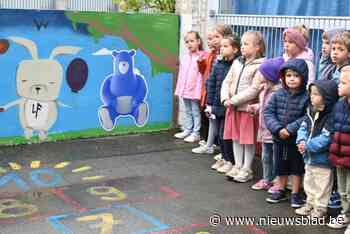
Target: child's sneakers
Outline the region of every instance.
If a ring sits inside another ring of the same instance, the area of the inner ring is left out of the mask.
[[[307,204],[306,205],[302,207],[295,210],[295,213],[298,215],[305,216],[309,216],[311,213],[313,209],[313,207]]]
[[[200,136],[196,134],[193,133],[191,134],[184,139],[185,142],[192,143],[196,142],[200,140]]]
[[[344,214],[340,214],[335,218],[330,219],[330,222],[326,225],[329,227],[335,229],[340,229],[346,227],[350,222],[350,218],[348,217]],[[349,228],[348,227],[346,231],[350,232],[350,230],[348,231]]]
[[[214,170],[217,170],[218,168],[223,166],[225,164],[225,160],[223,159],[221,159],[217,161],[210,167]]]
[[[204,146],[208,143],[204,140],[200,140],[199,142],[199,146]]]
[[[178,139],[183,139],[189,136],[191,134],[189,132],[185,131],[177,133],[173,136]]]
[[[268,193],[271,194],[278,192],[280,189],[281,191],[281,189],[278,183],[277,182],[273,184],[273,186],[268,189]]]
[[[268,190],[273,185],[272,182],[262,179],[260,180],[255,184],[252,186],[250,187],[254,190]]]
[[[196,148],[192,149],[192,152],[196,154],[213,154],[214,152],[214,148],[213,146],[209,147],[205,145],[204,146],[200,146]]]
[[[252,170],[243,168],[243,169],[240,170],[238,174],[234,177],[234,181],[238,182],[243,183],[247,182],[253,179],[253,174]]]
[[[214,160],[218,161],[218,160],[222,159],[222,154],[221,153],[214,156]]]
[[[283,201],[288,200],[288,198],[286,194],[286,191],[284,190],[279,190],[275,192],[270,195],[271,196],[266,199],[266,200],[269,204],[270,203],[274,204],[279,203]]]
[[[338,209],[341,208],[341,198],[339,193],[335,191],[334,190],[331,194],[331,196],[328,204],[328,208],[334,209]]]
[[[320,208],[315,208],[317,209],[313,209],[310,215],[312,219],[313,218],[322,218],[326,216],[327,214],[327,209],[325,208],[326,209]]]
[[[233,166],[231,162],[227,161],[226,161],[223,166],[220,167],[216,170],[220,173],[226,173],[231,170]]]
[[[236,177],[237,176],[240,170],[240,168],[238,166],[234,165],[231,169],[230,171],[229,171],[225,174],[229,180],[233,180],[235,176]]]
[[[304,203],[302,196],[298,193],[292,193],[291,196],[291,207],[294,208],[298,208],[302,207],[302,206]]]

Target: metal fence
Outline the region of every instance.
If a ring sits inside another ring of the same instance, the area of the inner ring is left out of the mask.
[[[38,9],[36,10],[52,9],[52,10],[56,9],[57,2],[64,3],[66,10],[79,11],[103,11],[101,12],[115,11],[116,9],[115,5],[112,2],[112,0],[0,0],[0,8],[7,9]]]
[[[282,33],[285,28],[301,24],[306,25],[310,30],[310,34],[309,46],[314,52],[316,56],[320,53],[322,41],[322,32],[328,29],[339,28],[350,29],[350,17],[326,17],[280,16],[254,15],[244,15],[222,14],[216,14],[215,19],[216,23],[223,24],[232,25],[234,31],[241,36],[246,30],[256,30],[261,32],[265,38],[266,46],[266,53],[267,57],[273,57],[281,55],[283,53],[282,40]]]
[[[55,1],[53,0],[1,0],[0,3],[0,8],[13,9],[54,9],[55,7]]]

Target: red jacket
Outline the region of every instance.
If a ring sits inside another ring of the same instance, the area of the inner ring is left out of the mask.
[[[217,55],[216,53],[210,52],[206,58],[204,60],[198,61],[198,67],[199,71],[202,75],[202,84],[201,95],[200,104],[202,108],[204,108],[206,104],[207,100],[207,96],[206,85],[205,87],[206,82],[209,77],[212,67]]]
[[[350,104],[347,99],[348,98],[344,98],[337,102],[334,112],[334,133],[331,146],[330,147],[330,159],[332,163],[336,166],[350,168]]]
[[[335,132],[332,143],[330,147],[330,159],[333,164],[333,165],[343,167],[350,168],[350,133],[347,133]]]

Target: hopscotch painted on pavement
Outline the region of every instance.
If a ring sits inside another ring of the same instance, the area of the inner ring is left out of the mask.
[[[148,202],[159,202],[169,199],[175,199],[183,196],[164,184],[160,177],[135,177],[107,180],[101,180],[106,176],[93,174],[92,167],[88,165],[73,166],[71,162],[67,161],[58,163],[51,167],[43,165],[41,161],[33,161],[25,165],[15,162],[8,162],[8,168],[0,168],[0,220],[0,224],[14,224],[27,220],[39,220],[45,218],[48,224],[59,233],[66,234],[80,233],[76,226],[82,226],[87,229],[83,232],[91,232],[104,234],[123,233],[136,233],[140,234],[153,233],[163,233],[163,230],[168,230],[170,226],[162,222],[154,216],[132,206],[131,203]],[[62,207],[73,207],[77,212],[61,214],[61,209],[52,210],[39,201],[26,198],[33,193],[44,194],[62,202]],[[63,186],[64,177],[71,174],[81,175],[82,184]],[[12,184],[21,192],[9,195],[5,192]],[[136,185],[143,193],[133,193],[129,198],[128,191],[133,191]],[[171,233],[181,233],[182,228],[178,228]],[[188,230],[196,229],[196,225],[190,226]],[[134,222],[144,224],[136,227]],[[105,207],[89,209],[83,207],[101,207]],[[195,234],[208,234],[200,231]],[[80,198],[90,196],[88,200]]]
[[[70,162],[62,162],[57,164],[52,168],[40,168],[42,162],[38,161],[32,161],[30,164],[31,171],[28,172],[28,176],[25,177],[29,179],[22,178],[18,172],[20,172],[23,166],[18,163],[14,162],[9,162],[10,171],[4,168],[0,168],[0,172],[4,175],[0,179],[0,189],[4,188],[8,183],[14,182],[19,189],[23,192],[27,192],[31,190],[31,184],[39,188],[52,188],[60,186],[63,178],[60,169],[63,169],[71,164]],[[82,166],[72,170],[72,173],[80,173],[87,172],[93,168],[90,166]],[[90,181],[102,179],[105,177],[101,175],[95,175],[93,176],[82,177],[82,181]],[[50,179],[43,179],[48,177]]]

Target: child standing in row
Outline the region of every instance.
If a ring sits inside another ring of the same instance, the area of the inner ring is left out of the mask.
[[[331,42],[335,35],[336,35],[343,32],[345,30],[343,29],[331,29],[333,30],[324,31],[322,34],[322,46],[320,59],[318,69],[318,79],[325,79],[332,80],[333,78],[333,73],[334,73],[336,69],[336,65],[332,62],[331,55]]]
[[[224,25],[218,25],[209,33],[213,35],[207,35],[210,40],[210,36],[212,36],[211,40],[208,41],[209,53],[199,57],[198,62],[199,71],[202,75],[203,79],[202,78],[201,99],[200,97],[201,117],[202,126],[201,130],[201,136],[206,140],[208,136],[209,132],[209,122],[204,110],[206,107],[207,97],[206,82],[210,75],[213,66],[216,61],[216,59],[220,52],[221,40],[226,36],[232,35],[232,30],[230,26]],[[206,141],[201,141],[200,144],[206,144]],[[208,153],[213,153],[212,151]]]
[[[248,89],[252,83],[257,70],[264,60],[263,56],[265,52],[265,44],[261,33],[256,31],[248,31],[243,34],[241,42],[241,50],[242,56],[235,60],[223,83],[221,91],[221,101],[227,109],[226,111],[225,120],[224,139],[231,139],[233,142],[233,148],[235,163],[235,165],[226,172],[227,176],[239,182],[247,182],[253,178],[253,173],[251,168],[255,152],[256,132],[257,129],[255,116],[250,115],[247,111],[247,105],[253,103],[259,93]]]
[[[333,30],[324,31],[322,34],[322,47],[320,59],[318,69],[318,79],[323,80],[333,80],[338,83],[339,82],[337,68],[333,62],[331,58],[331,42],[336,35],[341,33],[345,31],[344,29],[331,29]],[[331,195],[329,202],[328,207],[333,209],[337,209],[341,207],[341,202],[339,193],[337,191],[337,180],[336,171],[333,167],[333,176],[334,180],[333,187]],[[333,79],[333,75],[335,75],[335,79]]]
[[[175,92],[175,95],[183,99],[185,109],[184,118],[184,130],[181,132],[174,135],[175,138],[183,139],[187,142],[194,142],[199,140],[200,136],[201,121],[199,101],[201,97],[202,81],[202,76],[198,69],[197,61],[200,56],[203,56],[203,46],[202,41],[198,33],[199,32],[191,31],[186,34],[185,38],[185,42],[188,49],[189,53],[182,58],[180,62],[180,66],[179,75]]]
[[[301,181],[301,177],[304,173],[304,165],[302,155],[299,153],[295,143],[297,132],[303,119],[309,100],[306,89],[308,78],[308,68],[306,62],[302,59],[291,59],[284,64],[281,68],[281,78],[283,87],[272,96],[264,112],[264,119],[267,127],[273,135],[273,152],[275,156],[276,164],[276,170],[277,182],[279,189],[273,193],[266,200],[271,203],[277,203],[287,199],[285,191],[289,175],[292,175],[292,189],[291,206],[294,208],[300,208],[303,202],[299,192]]]
[[[306,204],[301,208],[295,210],[296,214],[320,218],[326,216],[328,203],[332,191],[333,183],[333,175],[329,158],[329,148],[331,141],[332,127],[332,114],[333,108],[338,99],[336,82],[329,80],[319,80],[309,85],[309,92],[311,103],[307,110],[307,112],[299,130],[298,131],[296,143],[297,143],[299,152],[303,154],[305,165],[304,186],[304,190],[307,196]]]
[[[248,105],[248,111],[252,114],[259,114],[259,124],[257,141],[262,143],[262,152],[261,159],[263,171],[263,179],[260,180],[255,184],[252,187],[253,190],[268,190],[272,186],[272,182],[275,177],[275,169],[273,155],[273,141],[272,136],[265,124],[263,111],[264,111],[266,107],[268,102],[273,94],[280,88],[279,75],[280,68],[284,61],[283,57],[276,57],[278,58],[268,59],[259,67],[259,71],[261,83],[261,90],[259,96],[259,104]]]
[[[207,81],[207,91],[208,95],[207,104],[207,111],[209,118],[210,123],[209,126],[210,127],[207,145],[203,146],[203,150],[201,151],[201,148],[194,149],[201,152],[205,151],[214,140],[214,136],[213,132],[219,132],[219,141],[222,157],[222,159],[219,159],[216,163],[212,165],[212,169],[217,169],[217,171],[223,173],[227,171],[227,167],[231,168],[234,162],[233,158],[232,141],[230,140],[224,140],[223,138],[225,119],[225,113],[226,109],[220,100],[222,84],[233,62],[240,54],[240,41],[238,37],[234,35],[223,38],[221,42],[221,57],[223,58],[218,58],[217,62],[214,66],[210,77]]]
[[[343,32],[335,35],[331,42],[331,58],[333,63],[335,64],[336,68],[332,75],[331,79],[339,83],[340,71],[344,66],[349,65],[350,61],[350,32]]]
[[[339,96],[344,97],[338,101],[335,107],[334,124],[333,122],[334,132],[330,149],[330,159],[332,164],[336,166],[337,174],[338,190],[341,196],[342,210],[335,222],[329,222],[328,227],[339,229],[347,226],[350,222],[350,153],[349,149],[350,141],[350,66],[342,67],[340,78],[340,83],[338,89]],[[350,234],[350,226],[349,225],[344,234]]]
[[[315,68],[313,62],[314,56],[312,50],[306,47],[308,42],[307,37],[308,31],[306,27],[302,25],[303,26],[299,26],[293,27],[286,29],[283,33],[283,40],[284,52],[283,56],[286,62],[291,59],[296,59],[296,58],[305,60],[308,68],[308,83],[314,82],[315,78]]]

